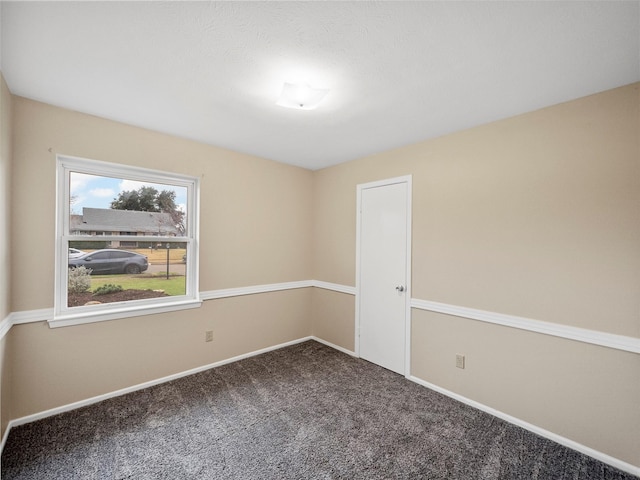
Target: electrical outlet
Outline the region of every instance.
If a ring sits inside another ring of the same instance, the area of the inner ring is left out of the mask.
[[[213,340],[213,331],[206,331],[205,334],[205,342],[212,342]]]
[[[462,369],[466,368],[465,367],[465,357],[464,355],[456,354],[456,367]]]

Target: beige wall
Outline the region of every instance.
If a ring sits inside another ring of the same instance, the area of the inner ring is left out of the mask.
[[[407,174],[413,175],[413,297],[640,338],[640,215],[639,85],[636,84],[323,170],[312,172],[14,97],[13,102],[12,238],[14,262],[10,312],[53,307],[55,153],[198,175],[202,178],[200,290],[208,290],[309,279],[354,286],[356,184]],[[201,309],[55,329],[42,322],[14,326],[8,338],[11,418],[17,418],[312,334],[349,350],[354,349],[354,296],[318,289],[300,289],[205,302]],[[638,355],[454,317],[413,310],[412,375],[635,465],[640,457],[640,396]],[[453,367],[456,352],[467,356],[466,370]],[[205,330],[214,330],[214,343],[204,343]]]
[[[55,154],[62,154],[201,176],[200,291],[311,279],[311,217],[313,173],[307,170],[257,158],[15,97],[14,102],[13,225],[12,232],[14,268],[12,279],[12,311],[18,312],[53,307],[55,192]],[[43,323],[14,326],[11,333],[13,384],[12,392],[13,418],[31,414],[310,335],[310,290],[300,290],[207,301],[200,309],[54,329]],[[205,330],[214,330],[214,343],[204,343]]]
[[[310,288],[288,291],[238,297],[205,302],[201,308],[167,314],[146,316],[61,328],[50,329],[45,322],[17,325],[12,328],[12,356],[14,380],[12,393],[13,419],[143,383],[307,336],[311,334],[309,315]],[[204,342],[206,330],[214,331],[214,342]]]
[[[0,71],[0,190],[1,194],[0,203],[0,264],[4,266],[0,271],[0,321],[6,319],[10,313],[10,298],[11,284],[10,279],[11,271],[9,234],[11,227],[11,215],[10,204],[11,182],[12,134],[12,97]],[[7,336],[0,341],[0,439],[4,432],[10,418],[10,404],[8,400],[8,396],[10,389],[7,357],[8,355]]]
[[[412,297],[640,338],[640,118],[639,83],[318,171],[314,187],[314,279],[354,286],[355,282],[356,184],[409,174],[413,177]],[[412,375],[636,465],[640,463],[640,372],[638,355],[527,332],[413,310]],[[314,316],[314,332],[345,347],[354,343],[354,330],[335,320],[351,316],[353,311],[353,300],[328,319]],[[455,353],[467,354],[468,369],[455,370]]]
[[[0,74],[0,190],[1,194],[0,203],[0,230],[2,237],[0,243],[0,261],[2,265],[10,265],[10,257],[9,238],[11,214],[10,206],[11,180],[12,136],[12,98],[1,72]],[[10,312],[10,269],[3,268],[0,274],[0,320],[4,319]]]
[[[413,175],[413,297],[631,336],[640,337],[639,309],[640,261],[640,187],[638,83],[578,100],[316,172],[314,207],[315,243],[314,272],[316,279],[355,286],[355,226],[356,184],[408,174]]]
[[[412,374],[421,379],[567,438],[638,466],[640,452],[640,355],[482,322],[413,309],[412,316]],[[455,356],[459,353],[465,355],[465,369],[455,368]]]
[[[8,340],[10,334],[9,334],[0,339],[0,392],[1,431],[0,435],[4,436],[9,422],[12,418],[11,400],[10,396],[11,392],[11,373],[9,369],[11,362],[9,359],[11,352]]]
[[[52,307],[53,291],[55,199],[55,155],[61,154],[201,176],[200,271],[200,291],[308,279],[311,274],[311,215],[313,175],[310,171],[74,112],[17,97],[15,101],[13,195],[12,204],[16,226],[13,230],[14,258],[21,258],[21,268],[15,270],[12,311],[19,311]],[[30,268],[37,265],[40,275],[33,275]],[[34,184],[37,180],[38,195],[34,195]]]
[[[317,337],[352,352],[355,350],[354,326],[355,310],[354,300],[352,295],[319,288],[314,288],[312,292],[312,306],[311,310],[312,318],[312,334]]]

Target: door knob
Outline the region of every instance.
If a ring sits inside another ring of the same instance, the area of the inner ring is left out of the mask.
[[[405,289],[406,288],[402,285],[398,285],[400,286],[396,286],[396,290],[399,292],[403,292]]]

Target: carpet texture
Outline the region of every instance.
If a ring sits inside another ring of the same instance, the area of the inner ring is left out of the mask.
[[[514,479],[629,480],[637,478],[411,382],[387,370],[311,341],[274,351],[12,429],[2,456],[3,480],[89,479],[112,480],[134,479],[313,479]]]

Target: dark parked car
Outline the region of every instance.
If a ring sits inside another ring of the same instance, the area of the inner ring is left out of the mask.
[[[148,260],[146,256],[137,253],[124,250],[110,249],[103,249],[81,255],[73,258],[69,258],[68,263],[69,268],[84,266],[91,269],[93,274],[120,274],[124,273],[131,274],[138,274],[148,269]]]

